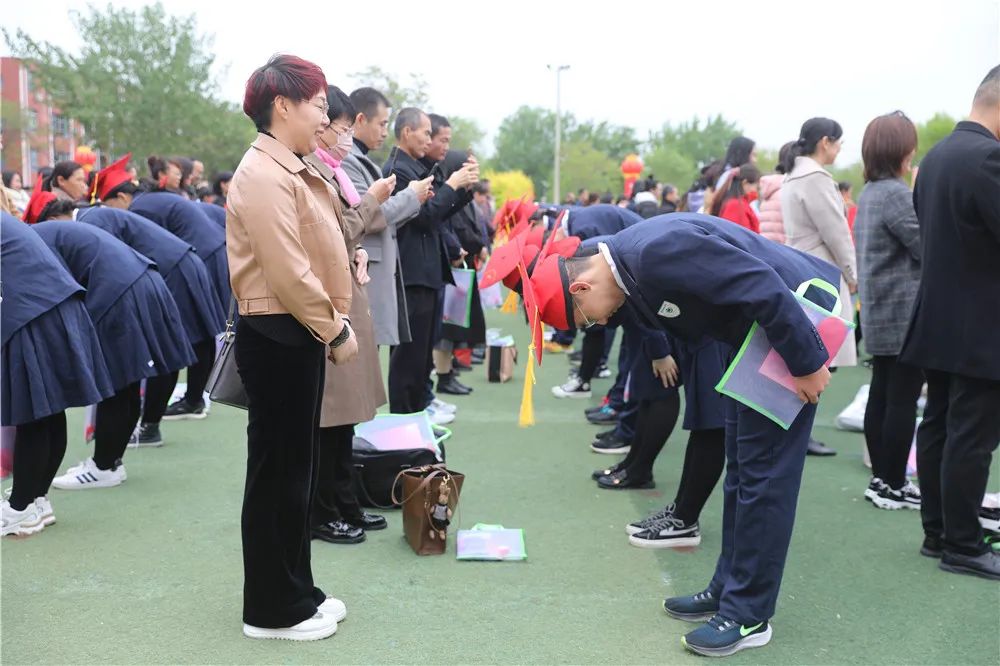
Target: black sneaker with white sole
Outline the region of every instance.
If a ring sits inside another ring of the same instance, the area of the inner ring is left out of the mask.
[[[626,440],[618,436],[611,437],[592,442],[590,446],[592,452],[604,454],[627,454],[630,450],[630,443]]]
[[[589,382],[584,382],[577,376],[570,376],[563,385],[552,387],[552,394],[558,398],[584,399],[588,399],[592,397],[591,387]]]
[[[690,622],[703,622],[712,618],[719,611],[720,605],[719,599],[714,596],[708,589],[704,591],[693,595],[666,598],[663,603],[663,608],[666,613],[673,618]]]
[[[873,501],[878,495],[885,484],[880,478],[873,476],[869,484],[864,493],[864,498],[869,501]]]
[[[920,511],[921,505],[921,497],[919,489],[909,481],[903,487],[897,490],[891,488],[888,484],[884,484],[875,497],[871,500],[874,505],[879,508],[889,510],[894,510],[907,509]]]
[[[672,515],[655,523],[646,529],[630,536],[629,543],[634,546],[641,548],[654,549],[660,549],[699,546],[701,541],[699,523],[688,524]]]
[[[1000,532],[1000,508],[985,507],[984,506],[979,509],[979,520],[984,530],[994,533]]]
[[[168,406],[163,415],[163,420],[185,420],[192,419],[199,420],[207,417],[206,405],[203,400],[193,404],[183,398]]]
[[[158,423],[141,423],[136,429],[131,437],[127,446],[129,448],[158,447],[163,445],[163,440]]]
[[[676,506],[672,503],[662,509],[641,520],[631,523],[626,526],[626,533],[631,536],[647,529],[656,523],[662,520],[672,516]]]
[[[720,615],[716,615],[701,627],[689,633],[682,639],[682,643],[688,650],[704,656],[717,657],[725,657],[748,648],[761,647],[771,642],[772,630],[767,620],[747,626]]]

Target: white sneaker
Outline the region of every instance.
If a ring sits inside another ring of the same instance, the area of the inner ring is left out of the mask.
[[[41,531],[45,525],[36,503],[30,503],[21,511],[14,510],[5,498],[0,504],[0,536],[27,536]]]
[[[434,425],[446,425],[454,422],[456,417],[454,413],[449,413],[435,409],[432,405],[425,410],[427,412],[430,422]]]
[[[53,487],[64,490],[71,490],[93,488],[105,488],[119,485],[127,479],[126,471],[124,465],[120,464],[114,470],[100,470],[91,457],[77,465],[68,469],[64,475],[55,478],[52,483]]]
[[[451,403],[446,402],[442,400],[436,398],[432,401],[431,406],[437,411],[453,414],[457,414],[457,406]]]
[[[870,385],[866,384],[860,387],[851,403],[841,411],[835,419],[835,424],[838,429],[856,432],[864,432],[864,417],[867,405]]]
[[[341,601],[329,595],[324,602],[318,607],[318,611],[324,614],[333,616],[338,623],[346,619],[347,613],[347,606]]]
[[[325,639],[335,634],[337,630],[337,619],[331,614],[317,612],[314,616],[291,627],[285,628],[264,628],[256,627],[243,623],[243,632],[246,637],[260,639],[277,639],[297,641],[311,641]]]
[[[52,525],[56,522],[52,506],[47,497],[43,496],[35,499],[35,504],[38,509],[45,527]]]
[[[579,377],[573,376],[568,379],[563,385],[551,388],[553,396],[561,398],[588,399],[592,397],[592,391],[589,383],[582,382]]]

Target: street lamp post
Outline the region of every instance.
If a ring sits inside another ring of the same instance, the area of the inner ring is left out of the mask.
[[[561,133],[561,105],[560,84],[561,72],[565,70],[569,69],[570,65],[546,65],[550,71],[555,71],[556,77],[556,109],[555,132],[554,166],[553,199],[552,203],[558,205],[560,202],[560,155]]]

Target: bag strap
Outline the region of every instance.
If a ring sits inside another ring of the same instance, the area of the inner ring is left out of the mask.
[[[226,324],[226,334],[228,335],[231,331],[234,324],[234,320],[236,311],[237,301],[235,295],[232,295],[230,301]]]
[[[413,497],[426,488],[432,479],[444,473],[443,465],[432,465],[403,470],[397,475],[392,488],[392,498],[393,502],[402,506]],[[396,486],[401,476],[414,472],[426,474],[416,489],[407,497],[401,500],[396,498]]]
[[[392,510],[398,507],[396,504],[382,505],[373,500],[364,483],[363,475],[357,472],[359,466],[355,466],[357,486],[366,501],[370,504],[369,505],[382,510]],[[393,492],[395,488],[395,482],[394,480]],[[396,481],[399,478],[397,474]]]

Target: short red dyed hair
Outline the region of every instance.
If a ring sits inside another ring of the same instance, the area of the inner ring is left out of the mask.
[[[327,81],[321,68],[315,64],[293,55],[280,54],[272,56],[264,66],[254,71],[247,81],[243,105],[244,113],[252,120],[259,131],[269,129],[274,99],[279,96],[299,101],[307,101],[320,92],[326,92]]]

